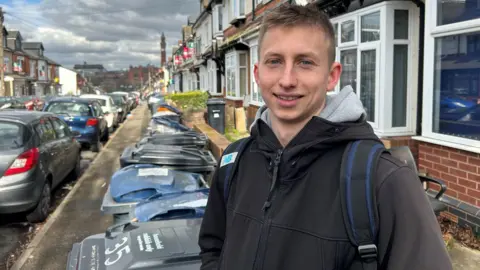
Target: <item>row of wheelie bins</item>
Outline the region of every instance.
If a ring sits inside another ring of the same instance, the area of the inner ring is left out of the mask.
[[[169,269],[182,270],[199,269],[200,263],[198,240],[199,229],[209,194],[209,181],[213,174],[217,163],[213,155],[207,148],[207,137],[181,124],[181,113],[176,109],[165,104],[165,110],[160,110],[152,116],[147,132],[138,142],[125,148],[120,157],[121,168],[112,176],[101,206],[103,214],[113,216],[113,223],[105,233],[93,235],[74,245],[68,256],[67,270],[108,269]]]

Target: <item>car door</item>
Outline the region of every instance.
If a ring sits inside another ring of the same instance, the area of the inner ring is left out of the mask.
[[[67,124],[58,118],[56,117],[50,117],[50,120],[56,133],[58,143],[61,145],[61,149],[59,151],[60,156],[64,157],[61,162],[63,167],[66,169],[62,171],[62,179],[67,176],[70,171],[75,167],[77,161],[78,153],[78,147],[73,139],[69,128]]]
[[[107,129],[107,125],[105,117],[103,111],[101,107],[97,102],[93,102],[92,104],[92,108],[94,112],[95,117],[99,120],[99,126],[98,126],[101,136],[103,136]]]
[[[57,158],[59,154],[60,147],[56,141],[56,134],[51,123],[48,118],[44,117],[34,124],[34,128],[40,139],[40,145],[39,149],[41,157],[45,162],[49,172],[52,174],[52,187],[54,187],[58,184],[61,179],[62,170],[59,165],[59,158]]]

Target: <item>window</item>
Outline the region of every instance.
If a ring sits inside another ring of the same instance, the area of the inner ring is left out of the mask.
[[[247,68],[248,70],[247,61],[247,56],[246,52],[242,52],[234,51],[226,55],[226,91],[227,97],[239,99],[244,97],[247,93],[248,85],[248,77]]]
[[[215,37],[219,36],[223,34],[223,6],[219,4],[220,5],[216,5],[212,8],[213,10],[212,15],[213,33],[213,37]]]
[[[58,138],[60,139],[66,137],[70,135],[69,129],[67,124],[57,118],[50,118],[51,121],[53,125],[53,127],[56,133],[57,137]]]
[[[236,95],[236,65],[236,53],[231,53],[225,56],[225,67],[226,71],[225,75],[226,79],[226,96],[229,97],[235,97]]]
[[[480,5],[478,0],[449,1],[441,0],[437,0],[436,6],[437,10],[437,22],[436,22],[438,26],[463,22],[480,18]]]
[[[41,144],[49,142],[56,139],[56,135],[54,129],[52,125],[48,119],[44,118],[42,118],[39,123],[35,125],[35,130],[39,136]]]
[[[15,41],[15,48],[16,50],[20,50],[22,46],[21,45],[21,40],[17,38]]]
[[[26,135],[25,137],[26,129],[22,125],[10,122],[0,121],[0,149],[4,150],[9,149],[14,149],[22,147],[26,141]]]
[[[411,26],[418,24],[419,9],[413,4],[408,2],[390,2],[386,1],[333,18],[332,23],[335,31],[337,60],[342,64],[343,70],[335,91],[339,91],[345,87],[350,86],[360,99],[365,109],[367,121],[371,124],[378,136],[403,136],[414,135],[416,131],[416,97],[418,74],[418,63],[416,53],[418,46],[419,29]]]
[[[258,45],[255,45],[250,47],[250,64],[251,76],[250,74],[251,80],[251,100],[254,104],[259,105],[263,105],[263,99],[260,92],[259,88],[255,80],[254,73],[254,65],[257,63],[258,59]]]
[[[432,1],[426,11],[426,19],[430,18],[430,25],[434,25],[431,30],[427,27],[425,42],[424,96],[422,136],[432,139],[442,141],[470,149],[480,148],[480,33],[479,29],[480,25],[479,15],[480,9],[476,1]]]
[[[230,0],[230,6],[232,17],[232,19],[242,18],[245,17],[245,10],[246,4],[245,0]]]

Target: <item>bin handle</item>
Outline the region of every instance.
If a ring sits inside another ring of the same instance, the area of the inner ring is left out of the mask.
[[[105,233],[105,237],[108,239],[113,239],[112,235],[113,231],[114,230],[118,228],[122,228],[122,231],[126,229],[127,227],[132,226],[133,228],[137,228],[139,227],[132,224],[138,222],[138,220],[139,219],[135,218],[131,220],[126,222],[110,226],[111,227],[108,227]]]
[[[148,221],[155,221],[156,218],[162,218],[162,216],[169,217],[173,216],[178,219],[178,218],[182,218],[194,215],[198,214],[197,213],[197,209],[193,208],[180,208],[178,209],[172,209],[165,212],[160,213],[156,213],[152,215],[152,216],[148,218]]]

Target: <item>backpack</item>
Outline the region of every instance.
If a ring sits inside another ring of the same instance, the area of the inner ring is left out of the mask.
[[[342,158],[340,177],[340,191],[343,219],[350,242],[357,248],[357,253],[360,258],[364,270],[373,270],[377,269],[377,233],[376,222],[378,217],[377,212],[375,196],[375,189],[372,179],[376,173],[377,164],[381,154],[387,152],[382,143],[372,140],[358,140],[348,143]],[[238,161],[240,156],[252,141],[251,137],[247,137],[234,142],[227,147],[222,155],[218,175],[219,179],[224,179],[224,198],[225,204],[227,203],[231,185],[239,163]]]

